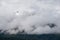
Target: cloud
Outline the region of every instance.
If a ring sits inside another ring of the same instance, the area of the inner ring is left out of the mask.
[[[55,33],[53,34],[57,33],[60,33],[59,29],[60,31],[60,8],[59,10],[60,6],[60,5],[58,5],[60,1],[58,0],[54,1],[56,0],[8,0],[10,1],[6,0],[2,0],[0,3],[1,7],[0,5],[0,31],[1,29],[3,33],[5,30],[6,33],[13,34],[17,34],[18,32],[21,33],[34,34],[46,34]]]

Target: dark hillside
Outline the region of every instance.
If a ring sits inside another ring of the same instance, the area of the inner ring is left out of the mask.
[[[37,35],[33,35],[23,34],[19,34],[13,35],[12,33],[12,35],[1,33],[0,34],[0,40],[60,40],[60,34],[47,34]]]

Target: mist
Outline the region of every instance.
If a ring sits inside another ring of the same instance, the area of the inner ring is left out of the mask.
[[[60,0],[0,0],[0,30],[3,30],[0,32],[5,32],[11,34],[23,33],[21,34],[25,33],[24,34],[26,33],[27,34],[53,34],[51,33],[55,34],[59,34],[60,32],[60,2],[59,4]]]

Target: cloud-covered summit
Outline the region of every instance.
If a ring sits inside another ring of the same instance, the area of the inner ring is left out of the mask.
[[[0,32],[4,32],[12,34],[21,33],[34,34],[42,34],[55,33],[60,33],[59,29],[60,31],[60,2],[59,4],[60,1],[58,0],[0,0],[0,30],[3,30]]]

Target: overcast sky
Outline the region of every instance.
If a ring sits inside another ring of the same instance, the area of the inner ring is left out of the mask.
[[[0,30],[3,30],[0,32],[4,32],[5,30],[6,33],[15,34],[19,32],[21,32],[29,34],[46,34],[55,33],[53,34],[58,33],[60,33],[60,0],[0,0]]]

